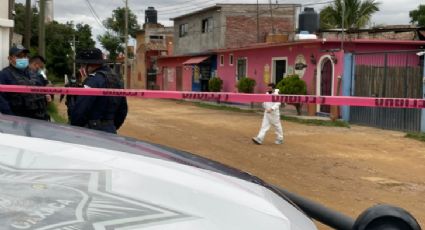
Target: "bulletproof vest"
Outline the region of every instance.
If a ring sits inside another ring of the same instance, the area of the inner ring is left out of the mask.
[[[106,82],[106,84],[107,88],[120,89],[124,88],[123,87],[123,83],[118,75],[110,71],[100,70],[102,71],[98,71],[95,73],[100,73],[105,78]]]
[[[47,106],[47,102],[45,98],[45,95],[41,94],[14,93],[13,93],[8,93],[8,100],[12,110],[16,115],[20,116],[24,116],[39,119],[46,119],[48,115],[47,116],[46,110]],[[25,76],[13,69],[13,68],[9,67],[8,70],[12,75],[15,80],[17,85],[21,85],[32,86],[36,85],[36,83],[28,77]]]

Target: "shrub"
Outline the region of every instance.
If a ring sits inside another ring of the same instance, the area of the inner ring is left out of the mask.
[[[275,87],[279,89],[279,93],[283,94],[296,95],[305,95],[307,94],[307,90],[306,83],[301,79],[300,79],[298,75],[289,75],[281,80],[277,85],[278,86]],[[295,106],[298,115],[301,115],[301,111],[302,105],[301,103],[293,103],[295,104],[290,104],[294,106]]]
[[[253,93],[256,85],[256,81],[254,79],[247,77],[240,79],[237,84],[238,92],[245,93]]]
[[[209,91],[212,92],[220,92],[222,89],[223,84],[223,80],[222,79],[218,77],[214,77],[209,80],[209,85],[208,83],[209,89]]]

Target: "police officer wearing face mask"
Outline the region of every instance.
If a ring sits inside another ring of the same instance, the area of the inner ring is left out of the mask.
[[[2,93],[2,97],[7,101],[7,105],[2,104],[0,98],[0,110],[4,113],[20,116],[43,120],[50,120],[46,109],[47,105],[45,99],[45,95],[37,94],[13,93]],[[28,56],[29,50],[20,45],[12,47],[9,51],[9,66],[3,69],[0,73],[0,84],[9,85],[18,85],[37,86],[36,82],[32,79],[28,68],[29,62]],[[5,112],[9,107],[10,113]]]
[[[77,96],[75,103],[70,112],[71,115],[70,120],[71,125],[79,126],[112,133],[116,133],[123,123],[126,117],[128,109],[127,102],[125,97],[88,96]],[[94,48],[95,49],[84,50],[78,54],[76,62],[83,67],[79,70],[83,75],[87,74],[87,76],[83,76],[83,84],[84,88],[114,88],[118,89],[123,88],[123,84],[118,75],[114,74],[110,68],[106,66],[101,50]]]

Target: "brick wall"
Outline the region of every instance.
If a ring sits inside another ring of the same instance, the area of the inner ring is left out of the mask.
[[[239,47],[249,45],[247,44],[257,43],[257,20],[256,16],[226,16],[226,23],[225,47]],[[260,35],[260,42],[265,42],[267,34],[272,33],[272,23],[277,34],[281,33],[289,35],[293,33],[294,29],[293,18],[278,18],[264,17],[260,17],[259,21],[260,27],[259,33]]]
[[[353,33],[345,34],[345,37],[349,39],[370,39],[391,40],[417,40],[417,34],[415,31],[401,32],[387,31],[389,32],[377,32],[371,33],[365,32]],[[321,37],[329,39],[341,39],[341,33],[337,32],[323,32],[322,34],[321,32]]]

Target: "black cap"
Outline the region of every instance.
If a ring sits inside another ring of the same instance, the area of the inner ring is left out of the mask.
[[[76,58],[76,63],[83,64],[102,64],[106,62],[107,61],[103,58],[103,54],[101,50],[97,48],[93,48],[91,49],[84,50],[80,52],[79,52]]]
[[[31,52],[30,51],[21,45],[17,45],[12,47],[11,47],[9,51],[9,56],[15,56],[20,53],[22,52],[27,53]]]

